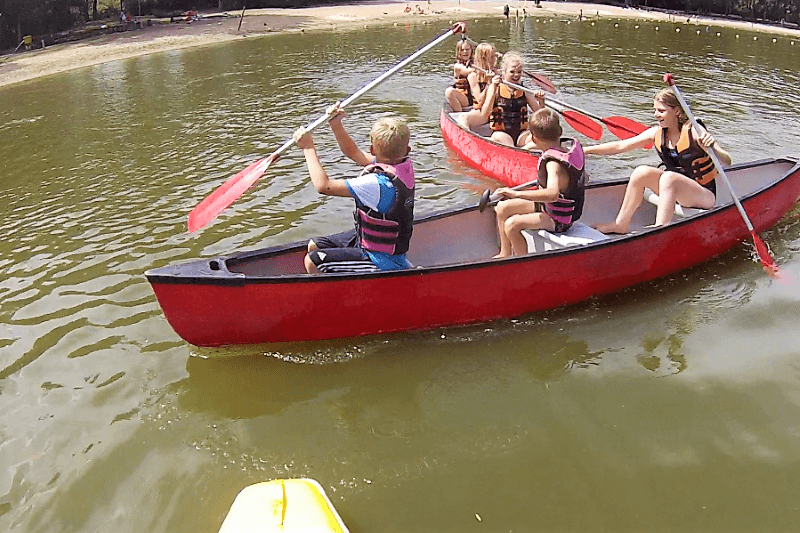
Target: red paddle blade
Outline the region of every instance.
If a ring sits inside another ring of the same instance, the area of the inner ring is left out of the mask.
[[[777,265],[771,255],[766,245],[760,237],[753,230],[751,233],[759,259],[765,272],[772,278],[777,278],[780,271]]]
[[[585,115],[579,113],[571,110],[563,110],[561,113],[567,123],[577,131],[594,140],[600,140],[603,134],[603,129],[601,125]]]
[[[620,116],[603,117],[603,120],[610,132],[620,139],[627,139],[635,136],[647,130],[648,127],[640,123],[628,118]],[[652,143],[644,148],[649,149],[652,147]]]
[[[257,161],[230,178],[192,210],[188,218],[188,232],[193,232],[205,225],[215,218],[238,198],[253,184],[262,176],[274,159],[274,155]]]
[[[527,71],[523,71],[525,75],[531,78],[539,87],[548,92],[552,94],[556,94],[559,90],[557,88],[548,77],[542,74],[538,73],[532,73]]]

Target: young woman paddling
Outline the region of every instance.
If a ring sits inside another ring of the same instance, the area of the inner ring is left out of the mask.
[[[545,107],[543,91],[530,92],[511,88],[501,82],[505,81],[518,85],[522,85],[522,77],[524,66],[521,56],[513,52],[508,52],[502,58],[502,77],[498,75],[493,78],[488,90],[482,109],[483,117],[488,120],[493,131],[491,139],[507,146],[524,146],[529,139],[529,134],[527,130],[528,106],[534,112]]]
[[[664,88],[656,94],[654,100],[654,114],[658,124],[636,136],[628,139],[584,147],[584,154],[614,155],[653,144],[665,168],[643,165],[636,168],[631,175],[619,213],[613,223],[595,225],[596,229],[604,233],[628,233],[633,216],[643,200],[645,188],[649,188],[659,196],[655,226],[667,225],[672,219],[676,202],[685,207],[708,209],[714,206],[716,190],[715,181],[716,171],[708,153],[713,148],[724,166],[731,165],[731,158],[707,131],[698,131],[691,126],[671,88]]]

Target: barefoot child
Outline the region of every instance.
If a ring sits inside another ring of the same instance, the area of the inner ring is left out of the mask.
[[[454,65],[454,84],[445,90],[445,96],[450,106],[454,112],[460,112],[472,107],[473,103],[473,96],[468,77],[470,73],[474,71],[472,67],[473,59],[473,48],[471,43],[467,39],[463,39],[458,42],[456,49],[456,61]]]
[[[401,269],[410,266],[405,257],[412,235],[415,179],[409,152],[409,129],[403,120],[393,117],[381,118],[372,126],[370,152],[361,151],[341,124],[344,113],[336,104],[329,109],[331,127],[343,154],[365,168],[358,177],[347,179],[329,179],[321,165],[314,147],[312,136],[301,128],[293,135],[297,145],[303,150],[313,185],[322,194],[355,198],[356,205],[355,213],[356,225],[354,231],[310,240],[304,262],[307,273],[364,272]]]
[[[527,128],[528,106],[533,112],[545,108],[543,91],[539,90],[534,93],[510,88],[500,82],[507,81],[517,85],[522,85],[522,77],[524,66],[521,56],[513,52],[508,52],[502,58],[502,76],[495,76],[489,88],[482,110],[484,118],[490,122],[493,132],[491,139],[508,146],[522,146],[528,141]]]
[[[565,232],[582,214],[586,178],[583,151],[579,140],[572,138],[561,138],[562,131],[557,113],[548,109],[540,109],[532,115],[529,126],[533,148],[543,151],[538,166],[538,185],[536,189],[519,191],[508,188],[500,188],[494,192],[505,198],[496,205],[497,222],[500,239],[500,251],[494,258],[510,257],[513,253],[519,255],[527,254],[527,243],[521,232],[525,229],[543,229],[557,233]]]
[[[628,233],[633,216],[643,200],[645,188],[649,188],[659,196],[655,226],[667,225],[672,219],[676,202],[685,207],[708,209],[714,206],[716,190],[715,180],[716,172],[708,152],[713,147],[723,165],[730,165],[731,158],[707,131],[697,132],[689,122],[671,88],[664,88],[654,96],[654,113],[658,124],[636,136],[628,139],[585,147],[585,154],[614,155],[653,144],[665,168],[642,165],[634,169],[626,188],[621,208],[614,222],[596,225],[596,229],[604,233]]]

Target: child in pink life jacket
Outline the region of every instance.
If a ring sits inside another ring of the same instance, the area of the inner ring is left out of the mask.
[[[347,179],[329,179],[318,158],[311,135],[302,128],[293,135],[297,145],[303,150],[312,182],[319,193],[334,196],[353,197],[355,201],[355,229],[345,233],[312,239],[308,244],[308,253],[305,257],[304,264],[308,273],[366,272],[401,269],[410,266],[405,255],[409,247],[412,232],[415,184],[413,166],[409,156],[409,130],[404,120],[394,117],[381,118],[372,126],[370,152],[361,151],[341,124],[344,113],[336,104],[329,109],[330,124],[340,148],[346,156],[364,168],[358,177]]]
[[[513,254],[522,255],[527,254],[527,243],[521,231],[525,229],[543,229],[557,233],[565,232],[582,215],[586,178],[583,151],[578,139],[561,137],[562,131],[557,113],[547,109],[540,109],[533,114],[529,122],[531,142],[528,146],[542,151],[538,167],[538,183],[536,189],[519,191],[509,188],[500,188],[494,192],[503,198],[495,207],[501,249],[495,258],[509,257]]]

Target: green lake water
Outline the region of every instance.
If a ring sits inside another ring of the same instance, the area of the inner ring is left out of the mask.
[[[285,243],[343,230],[352,223],[350,201],[319,196],[309,182],[300,150],[290,149],[253,188],[209,226],[191,236],[186,231],[186,214],[225,179],[280,146],[292,133],[444,31],[434,24],[272,36],[103,64],[0,89],[0,210],[3,214],[0,277],[0,530],[25,532],[217,532],[237,492],[249,484],[285,476],[318,479],[352,532],[669,532],[799,531],[800,525],[800,361],[800,208],[762,235],[786,275],[779,283],[763,274],[750,241],[703,265],[661,280],[568,308],[477,326],[311,344],[200,349],[182,342],[165,320],[143,273],[152,267],[244,249]],[[680,24],[609,20],[581,22],[554,17],[505,22],[489,19],[470,24],[470,37],[523,52],[529,69],[546,74],[562,89],[557,97],[601,116],[620,115],[651,124],[653,96],[671,71],[690,103],[737,162],[800,154],[799,38]],[[455,38],[407,67],[349,108],[345,124],[362,145],[375,118],[389,112],[404,115],[410,124],[417,177],[417,215],[474,202],[491,182],[459,161],[444,145],[437,125],[444,87],[450,82]],[[594,181],[627,175],[635,164],[656,162],[653,151],[589,161]],[[339,155],[326,125],[315,135],[321,158],[333,177],[349,176],[356,170]]]

